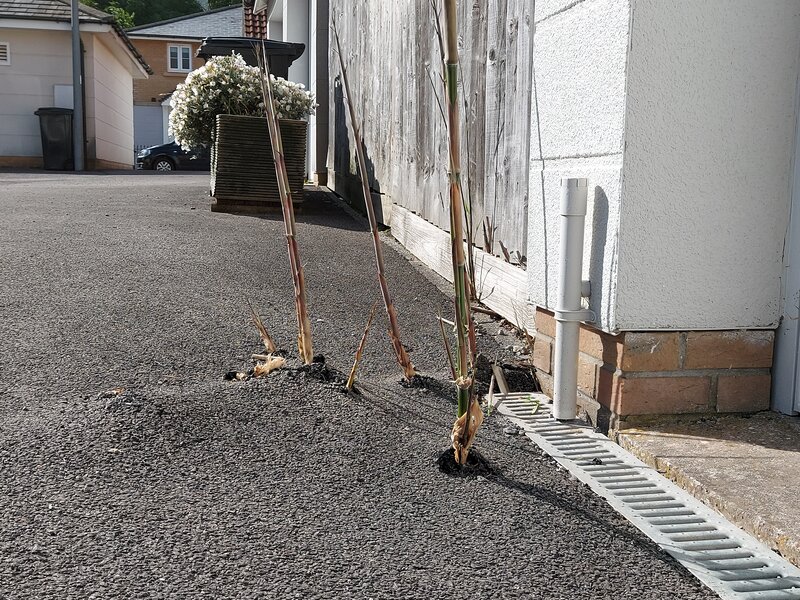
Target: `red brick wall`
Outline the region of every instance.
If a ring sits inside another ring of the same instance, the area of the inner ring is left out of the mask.
[[[632,417],[648,415],[744,412],[753,412],[769,409],[774,338],[774,332],[758,330],[746,331],[628,332],[612,335],[582,324],[580,334],[578,385],[581,394],[596,401],[612,412],[619,427]],[[538,308],[535,319],[536,329],[533,359],[545,392],[552,396],[553,354],[556,324],[551,312]]]
[[[133,43],[141,53],[154,72],[148,79],[134,79],[134,103],[151,102],[159,101],[159,97],[173,92],[178,84],[184,81],[187,74],[168,71],[168,45],[191,45],[192,69],[196,69],[204,64],[205,60],[194,56],[201,43],[197,42],[153,40],[132,38]]]

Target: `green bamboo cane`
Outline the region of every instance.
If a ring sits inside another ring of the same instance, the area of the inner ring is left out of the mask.
[[[403,371],[405,378],[410,381],[416,374],[416,370],[401,341],[399,325],[397,315],[390,293],[385,271],[382,249],[369,183],[363,141],[355,112],[335,18],[333,18],[333,27],[342,78],[353,132],[364,201],[371,230],[379,284],[384,302],[389,324],[389,334],[396,358]]]
[[[473,383],[469,371],[469,335],[470,305],[463,237],[463,200],[461,192],[460,126],[458,98],[458,59],[456,5],[456,0],[445,0],[446,57],[445,62],[446,100],[448,123],[450,165],[449,180],[450,202],[451,246],[454,278],[457,352],[457,366],[458,418],[468,412],[472,398]]]
[[[291,270],[294,286],[296,315],[298,328],[298,349],[301,360],[306,364],[311,364],[313,360],[313,347],[310,320],[308,315],[304,274],[295,233],[296,227],[293,203],[284,156],[281,134],[273,95],[271,78],[265,48],[262,43],[262,53],[258,60],[260,69],[262,92],[267,118],[268,126],[282,209]]]
[[[477,294],[475,286],[474,243],[472,232],[473,231],[471,201],[465,197],[463,183],[459,172],[459,194],[461,198],[467,226],[466,239],[468,251],[466,255],[467,269],[466,287],[469,300],[477,300]],[[446,76],[447,70],[447,53],[445,49],[444,35],[441,28],[439,4],[437,0],[429,0],[434,20],[434,30],[438,44],[443,74],[442,79],[445,95],[448,95],[448,84]],[[475,362],[477,355],[477,338],[473,319],[470,314],[468,321],[468,331],[469,353],[471,364]],[[449,135],[449,124],[443,110],[442,112]],[[467,127],[467,148],[469,148],[469,131]],[[434,90],[441,111],[438,93]],[[458,72],[463,73],[460,65],[458,63]],[[466,99],[464,101],[464,109],[467,109]],[[452,153],[449,157],[452,161]],[[452,170],[452,163],[451,161],[450,166]]]

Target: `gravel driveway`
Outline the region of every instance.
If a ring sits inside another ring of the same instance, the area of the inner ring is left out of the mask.
[[[364,395],[347,397],[335,386],[290,369],[260,381],[224,382],[225,371],[247,367],[259,341],[248,319],[246,298],[254,299],[279,345],[294,350],[292,291],[281,221],[210,213],[204,176],[175,174],[0,174],[0,598],[446,598],[641,599],[716,597],[605,504],[523,439],[504,435],[500,417],[490,417],[479,433],[479,447],[496,471],[486,478],[460,479],[440,474],[433,460],[446,443],[455,410],[449,387],[433,383],[427,388],[402,388],[382,321],[376,320],[362,367]],[[306,270],[316,348],[337,370],[346,371],[371,303],[378,297],[368,233],[320,195],[299,220],[300,247]],[[406,343],[420,371],[443,382],[448,373],[433,315],[451,312],[452,302],[395,250],[385,252]],[[104,390],[125,388],[119,396],[103,397]]]

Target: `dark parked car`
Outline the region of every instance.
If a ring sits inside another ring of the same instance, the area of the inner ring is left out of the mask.
[[[190,151],[185,151],[175,141],[162,145],[146,148],[137,153],[136,160],[136,169],[164,171],[183,170],[210,170],[210,156],[207,148],[201,148]]]

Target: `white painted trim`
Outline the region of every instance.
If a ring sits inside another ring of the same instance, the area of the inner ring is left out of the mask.
[[[135,69],[129,69],[129,71],[134,78],[141,79],[149,78],[149,74],[139,60],[135,56],[115,31],[109,29],[108,33],[108,37],[112,38],[112,43],[116,46],[117,50],[122,52],[129,62],[134,65]],[[140,73],[141,77],[136,77],[136,70]],[[119,55],[117,58],[121,58]]]
[[[475,247],[476,290],[481,303],[493,310],[511,322],[522,325],[532,331],[534,326],[534,309],[527,301],[527,278],[526,271]],[[450,234],[395,203],[391,210],[391,231],[396,240],[427,266],[451,283],[453,279]]]
[[[11,66],[11,51],[10,42],[0,41],[0,47],[5,47],[5,56],[6,56],[5,60],[0,60],[0,66]]]
[[[170,37],[164,36],[152,36],[138,35],[131,33],[127,33],[128,37],[132,40],[155,41],[161,41],[186,44],[189,43],[201,43],[204,38],[175,36]]]
[[[71,31],[71,26],[69,22],[61,22],[42,20],[36,20],[0,18],[0,29],[28,29],[51,30]],[[80,23],[80,31],[90,33],[104,33],[112,30],[111,26],[106,24],[88,23]]]
[[[192,71],[192,48],[190,44],[167,44],[167,71],[173,73],[188,73]],[[172,68],[171,63],[171,48],[178,48],[178,60],[179,68]],[[180,67],[182,63],[182,49],[188,49],[189,53],[189,68],[185,69]]]

